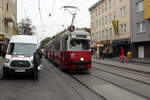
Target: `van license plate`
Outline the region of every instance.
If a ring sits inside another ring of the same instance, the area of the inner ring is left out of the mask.
[[[15,72],[25,72],[25,70],[23,69],[16,69]]]

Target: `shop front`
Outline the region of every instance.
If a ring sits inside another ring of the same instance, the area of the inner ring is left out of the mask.
[[[112,45],[112,41],[110,40],[104,40],[106,41],[101,41],[100,44],[104,45],[99,48],[100,52],[105,52],[105,57],[109,58],[112,57],[113,57],[113,52]]]
[[[114,40],[112,43],[113,53],[114,57],[118,57],[120,54],[120,48],[124,48],[125,54],[126,57],[127,55],[127,53],[130,49],[130,44],[131,46],[130,40]]]

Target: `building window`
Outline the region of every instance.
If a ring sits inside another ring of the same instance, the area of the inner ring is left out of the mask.
[[[105,23],[106,25],[108,20],[106,19],[108,19],[106,15],[105,18]]]
[[[115,1],[117,0],[112,0],[113,7],[114,5],[115,7]]]
[[[96,21],[96,29],[98,26],[98,21]]]
[[[136,3],[136,11],[137,13],[143,11],[144,9],[144,2],[145,1],[141,0],[140,1]]]
[[[104,11],[104,6],[102,4],[102,14]]]
[[[7,2],[6,6],[6,10],[9,11],[9,4]]]
[[[102,19],[102,25],[104,25],[104,16]]]
[[[105,11],[107,11],[107,1],[105,4]]]
[[[97,17],[98,13],[97,15],[97,9],[95,11]]]
[[[127,25],[125,24],[123,24],[124,28],[124,33],[128,32],[127,31]]]
[[[112,14],[110,14],[109,17],[109,22],[113,21],[112,20]]]
[[[106,36],[106,39],[108,39],[109,33],[108,34],[108,29],[106,29],[106,34],[105,32]]]
[[[136,33],[140,33],[145,32],[145,22],[140,22],[136,24]]]
[[[101,19],[99,19],[99,27],[101,27]]]
[[[105,33],[103,29],[102,34],[102,39],[105,39]]]
[[[111,39],[112,37],[112,28],[109,28],[109,33]]]
[[[121,17],[125,16],[126,10],[126,8],[124,7],[122,8],[120,8],[120,15]]]
[[[126,22],[125,24],[121,24],[120,27],[120,32],[123,34],[127,32],[127,27]]]
[[[99,6],[99,12],[98,10],[100,16],[101,13],[101,10]]]
[[[109,10],[111,7],[111,0],[109,0],[109,5],[108,3],[109,6]]]

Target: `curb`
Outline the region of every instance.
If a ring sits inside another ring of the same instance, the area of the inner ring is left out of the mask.
[[[132,62],[144,64],[150,64],[150,62],[145,62],[133,61],[128,61],[126,62],[131,62],[132,64]]]
[[[133,60],[131,61],[127,59],[125,59],[126,62],[135,63],[148,64],[150,64],[150,62],[146,62]],[[111,60],[114,61],[121,61],[117,59],[115,60]]]
[[[150,72],[143,71],[134,69],[122,67],[110,64],[103,63],[94,61],[91,61],[94,63],[106,65],[112,66],[113,67],[117,67],[123,69],[134,71],[146,74],[150,74]]]

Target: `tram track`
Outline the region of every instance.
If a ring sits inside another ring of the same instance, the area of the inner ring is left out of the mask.
[[[142,94],[142,92],[136,91],[132,89],[128,88],[130,87],[125,87],[121,85],[121,84],[106,78],[99,76],[101,75],[96,75],[92,73],[90,75],[96,78],[107,82],[108,83],[109,83],[118,87],[128,91],[137,95],[147,99],[150,100],[150,96]],[[141,82],[141,81],[130,78],[123,76],[112,73],[104,70],[98,70],[109,74],[115,75],[119,77],[125,78],[130,80],[138,82],[146,85],[150,85],[149,83]],[[94,69],[95,69],[95,68],[94,67]]]
[[[86,84],[79,79],[72,75],[70,75],[72,78],[81,84],[85,87],[89,89],[89,90],[93,92],[102,98],[104,99],[102,100],[108,100],[103,96],[101,95],[91,88]]]
[[[78,91],[80,90],[78,90],[73,86],[72,85],[70,82],[69,80],[68,82],[68,78],[66,78],[63,74],[65,73],[58,71],[62,69],[59,69],[55,67],[52,69],[55,70],[55,71],[58,75],[59,76],[73,89],[83,100],[88,100],[86,98],[82,96],[82,94]],[[101,100],[107,100],[107,99],[92,89],[87,85],[83,82],[74,77],[71,73],[69,76],[68,74],[69,77],[73,79],[81,85],[83,86],[90,91],[97,95],[100,99]]]
[[[121,77],[125,78],[139,82],[147,85],[150,85],[150,82],[146,82],[139,79],[133,78],[129,76],[125,75],[123,75],[113,72],[109,71],[99,68],[93,67],[93,69],[102,71],[108,73]],[[115,70],[117,70],[116,68]],[[136,73],[138,75],[140,74],[138,74]],[[142,76],[144,76],[143,74]],[[120,70],[119,69],[119,71],[120,71]],[[132,72],[132,74],[133,74],[133,73]],[[146,74],[146,76],[147,76],[147,75]],[[150,77],[149,76],[149,78],[150,78]],[[134,74],[135,74],[135,73],[134,73]]]
[[[59,76],[64,80],[65,80],[65,82],[78,94],[83,100],[87,100],[73,87],[62,75],[56,68],[57,67],[52,67],[50,68],[54,68],[53,69],[57,74]],[[56,76],[54,76],[55,80],[59,83],[56,78]],[[47,70],[51,72],[51,70],[49,69]]]
[[[91,63],[98,64],[99,64],[112,67],[120,69],[122,69],[130,71],[137,72],[142,74],[149,75],[150,77],[150,72],[146,72],[146,71],[139,70],[128,68],[122,67],[115,65],[108,64],[97,62],[92,61],[94,62]]]
[[[96,90],[89,84],[85,81],[83,80],[84,78],[79,75],[76,76],[76,74],[72,74],[68,75],[69,74],[64,74],[64,73],[58,70],[58,68],[54,67],[54,69],[56,72],[67,84],[68,85],[79,95],[81,96],[83,100],[87,100],[80,91],[81,90],[77,90],[79,89],[73,86],[75,85],[71,84],[69,77],[70,78],[74,80],[81,85],[83,86],[81,87],[84,87],[95,94],[100,98],[102,98],[99,100],[108,100]],[[88,75],[96,79],[98,79],[104,81],[109,84],[110,84],[119,88],[127,91],[131,93],[144,98],[150,100],[150,96],[147,96],[149,95],[143,93],[143,94],[139,91],[135,91],[132,87],[130,90],[130,87],[125,87],[122,85],[120,85],[120,84],[113,81],[111,81],[111,80],[97,74],[93,73],[93,70],[91,74]],[[129,79],[133,81],[135,81],[142,84],[149,85],[149,83],[147,84],[140,82],[139,81],[130,79],[130,78],[123,77],[121,78],[128,79]],[[102,71],[106,73],[108,72]],[[118,76],[116,77],[120,77],[122,76]],[[94,70],[96,70],[95,67]],[[111,74],[110,72],[109,74]]]

